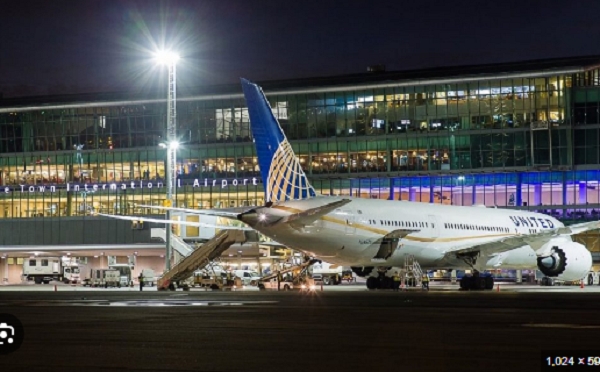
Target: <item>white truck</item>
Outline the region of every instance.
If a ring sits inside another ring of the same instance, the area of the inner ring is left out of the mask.
[[[132,272],[134,268],[132,265],[128,264],[111,264],[110,266],[109,264],[109,269],[114,269],[119,271],[120,273],[120,285],[124,287],[132,286],[133,285],[133,281]]]
[[[156,275],[153,269],[147,268],[142,270],[142,274],[144,282],[144,286],[155,286],[157,281]]]
[[[25,259],[23,266],[23,279],[30,281],[34,281],[37,285],[42,283],[47,284],[52,280],[61,281],[68,283],[78,283],[80,280],[80,271],[77,265],[70,263],[64,263],[60,257],[49,257],[37,258]]]
[[[243,283],[243,285],[249,285],[254,286],[258,283],[261,278],[259,274],[257,272],[248,270],[234,270],[232,272],[234,276],[241,279]]]
[[[121,276],[119,271],[115,269],[91,269],[90,274],[90,278],[89,285],[93,287],[102,287],[106,288],[111,287],[121,287]]]
[[[598,272],[590,271],[584,279],[584,283],[587,285],[599,285],[600,283],[600,272]]]
[[[313,278],[319,280],[317,279],[321,279],[324,285],[337,285],[341,283],[343,278],[347,271],[352,270],[348,267],[345,267],[331,264],[324,262],[316,262],[309,269]]]

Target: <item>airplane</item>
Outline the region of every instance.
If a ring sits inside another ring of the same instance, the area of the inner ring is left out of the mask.
[[[481,290],[494,288],[494,278],[483,274],[486,269],[538,269],[546,276],[566,281],[581,280],[592,268],[592,255],[585,246],[572,240],[572,235],[600,228],[600,221],[581,223],[567,227],[552,216],[527,211],[470,206],[456,206],[415,202],[318,195],[310,183],[260,87],[245,79],[240,79],[247,103],[266,200],[265,206],[225,209],[201,210],[161,207],[165,209],[223,217],[244,222],[248,226],[281,244],[301,252],[307,256],[343,266],[350,266],[357,275],[365,278],[368,289],[390,288],[393,272],[404,266],[406,257],[411,256],[426,270],[472,269],[473,275],[464,277],[460,282],[461,289]],[[162,219],[156,222],[171,223]]]

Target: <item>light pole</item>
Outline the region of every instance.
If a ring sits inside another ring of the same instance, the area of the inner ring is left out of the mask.
[[[166,173],[167,188],[165,205],[169,207],[173,206],[173,188],[176,181],[176,152],[178,145],[176,134],[176,64],[179,59],[179,54],[167,50],[156,53],[157,62],[168,67],[168,85],[167,108],[166,148],[167,152]],[[166,243],[165,266],[167,272],[171,267],[171,251],[172,230],[170,224],[167,224],[165,229],[166,233]],[[165,217],[167,221],[171,221],[171,211],[167,209]]]

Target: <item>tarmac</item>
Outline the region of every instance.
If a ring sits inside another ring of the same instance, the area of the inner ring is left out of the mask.
[[[222,292],[200,290],[165,292],[154,289],[87,289],[62,285],[35,286],[0,286],[0,312],[14,315],[23,323],[25,335],[20,349],[11,354],[0,356],[0,371],[123,371],[391,371],[539,371],[546,350],[600,350],[595,341],[600,327],[600,286],[578,287],[547,287],[501,284],[500,291],[475,292],[458,290],[456,286],[432,285],[432,291],[369,291],[357,284],[326,287],[310,293],[245,290]]]
[[[111,288],[104,288],[84,287],[81,285],[70,285],[59,282],[52,282],[47,285],[42,284],[38,285],[30,282],[22,284],[0,285],[0,293],[13,291],[38,292],[61,292],[65,291],[108,292],[139,292],[139,284],[133,287]],[[578,285],[557,285],[551,287],[528,283],[515,284],[514,282],[503,282],[495,284],[493,291],[526,292],[539,292],[543,293],[568,292],[580,293],[581,292],[600,292],[600,285],[586,285],[582,288]],[[336,292],[372,292],[367,289],[364,281],[349,283],[343,283],[340,285],[331,285],[317,286],[317,291]],[[458,284],[451,284],[448,282],[432,282],[430,285],[430,291],[434,292],[445,291],[453,292],[459,290]],[[250,292],[258,291],[258,287],[249,285],[242,288],[238,288],[234,291]],[[210,290],[204,288],[196,287],[190,289],[190,292],[205,292]],[[143,290],[147,292],[156,292],[158,288],[145,286]],[[405,291],[413,292],[422,290],[421,288],[407,287]]]

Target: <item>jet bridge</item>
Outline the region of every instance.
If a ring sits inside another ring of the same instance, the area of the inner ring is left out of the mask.
[[[193,275],[194,271],[204,268],[213,260],[219,257],[227,249],[232,245],[238,243],[243,243],[253,239],[248,235],[249,231],[229,229],[220,232],[211,239],[192,252],[170,270],[164,273],[162,277],[158,280],[157,286],[159,290],[169,289],[170,285],[186,279]]]

